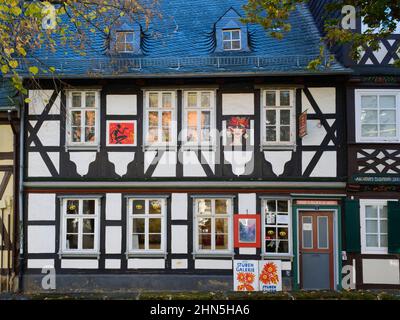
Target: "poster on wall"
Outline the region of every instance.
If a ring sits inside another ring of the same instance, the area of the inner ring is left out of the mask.
[[[111,121],[107,121],[107,146],[136,146],[136,120],[129,121],[131,120],[113,120]]]
[[[260,231],[260,215],[256,214],[235,214],[234,217],[234,245],[236,248],[245,247],[259,248],[261,246]]]
[[[224,140],[226,146],[239,146],[251,144],[252,140],[250,134],[251,136],[250,127],[250,117],[245,117],[231,116],[225,123],[226,127],[225,132],[226,132],[226,136]]]
[[[282,291],[282,271],[281,260],[260,260],[259,263],[259,291],[272,292]]]
[[[302,138],[306,136],[307,134],[307,110],[300,114],[299,119],[299,138]]]
[[[259,286],[258,281],[258,260],[234,260],[234,291],[258,291]]]

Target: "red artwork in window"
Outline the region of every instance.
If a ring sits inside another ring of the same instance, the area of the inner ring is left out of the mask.
[[[260,248],[261,244],[260,231],[260,214],[235,214],[234,217],[234,246],[237,248],[243,247],[247,247]]]
[[[112,146],[116,146],[120,145],[124,146],[135,145],[135,123],[131,121],[132,122],[127,122],[117,121],[113,122],[109,121],[108,124],[108,145]]]

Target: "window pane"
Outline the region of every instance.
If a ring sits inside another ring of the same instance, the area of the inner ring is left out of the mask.
[[[162,112],[162,126],[165,127],[170,127],[171,125],[171,112]]]
[[[89,108],[95,108],[95,93],[93,92],[89,92],[91,93],[86,93],[86,107]]]
[[[94,235],[83,235],[82,238],[83,243],[82,244],[82,249],[94,249]]]
[[[161,233],[161,219],[159,218],[153,218],[149,219],[149,233]]]
[[[133,43],[134,39],[134,33],[132,32],[126,32],[125,35],[125,41],[129,43]]]
[[[86,127],[85,132],[85,142],[94,142],[95,140],[95,127]]]
[[[83,214],[95,214],[95,200],[83,200]]]
[[[391,124],[389,125],[381,125],[380,128],[380,136],[383,137],[395,137],[396,135],[396,126],[395,124]]]
[[[163,134],[162,138],[163,137],[162,141],[165,142],[170,142],[171,140],[170,130],[167,128],[168,129],[163,129]]]
[[[149,214],[161,214],[162,206],[161,200],[150,200],[149,203]]]
[[[149,249],[156,250],[160,250],[161,248],[161,234],[151,234],[153,235],[149,235]]]
[[[125,44],[125,51],[128,52],[132,52],[133,50],[133,44],[128,42],[128,43]]]
[[[67,233],[78,233],[78,219],[67,219]]]
[[[215,213],[218,214],[227,214],[228,212],[228,200],[215,200]]]
[[[189,111],[187,114],[187,121],[188,127],[197,128],[197,112],[195,111]]]
[[[290,91],[280,91],[280,105],[283,106],[289,106],[290,104]]]
[[[210,112],[208,111],[202,111],[201,114],[201,127],[204,128],[209,128],[210,126]]]
[[[276,201],[274,200],[268,200],[267,203],[267,207],[268,211],[273,212],[277,211],[276,210]]]
[[[198,221],[198,230],[199,234],[204,233],[211,233],[211,218],[199,218]]]
[[[276,124],[276,111],[274,110],[266,110],[266,122],[268,125],[272,125]]]
[[[72,127],[72,142],[80,142],[81,140],[81,128],[79,127]]]
[[[67,203],[67,214],[78,214],[79,212],[79,201],[77,200],[68,200]]]
[[[201,132],[201,137],[202,141],[209,141],[211,140],[210,129],[202,129]]]
[[[380,247],[386,247],[388,246],[387,241],[387,235],[381,235],[380,238]]]
[[[378,207],[376,206],[367,205],[365,208],[366,213],[366,217],[369,218],[377,218],[378,216]]]
[[[223,31],[223,40],[230,40],[231,38],[231,33],[228,31]]]
[[[280,227],[282,228],[278,228],[278,230],[277,239],[282,240],[287,240],[288,238],[288,228],[284,227]]]
[[[124,42],[117,42],[116,45],[116,51],[120,52],[124,52],[125,50],[125,46]]]
[[[380,223],[380,233],[385,233],[389,232],[387,230],[387,220],[381,220]]]
[[[199,244],[198,246],[200,250],[211,250],[211,234],[199,234]]]
[[[93,219],[83,219],[83,233],[95,233],[95,220]]]
[[[280,141],[285,142],[291,141],[290,140],[290,127],[288,126],[281,126],[280,129]]]
[[[288,212],[288,201],[284,200],[279,200],[278,202],[277,200],[278,211],[281,212]]]
[[[387,218],[387,206],[382,206],[380,209],[380,218]]]
[[[378,122],[378,112],[375,110],[363,110],[361,114],[361,123],[366,124],[377,124]]]
[[[202,92],[201,95],[201,107],[205,108],[209,108],[211,106],[211,102],[210,93],[208,92]]]
[[[188,107],[196,107],[197,105],[197,93],[195,92],[191,92],[189,93],[188,94]]]
[[[283,125],[290,125],[290,110],[281,110],[280,113],[280,124]]]
[[[78,249],[78,235],[76,234],[68,234],[67,237],[66,248],[69,249]]]
[[[145,214],[145,200],[134,200],[133,203],[133,214],[136,215],[141,214]]]
[[[318,248],[322,249],[329,248],[328,241],[328,218],[326,217],[318,217]]]
[[[277,252],[276,243],[276,241],[274,240],[267,240],[265,243],[265,251],[268,253],[273,253]]]
[[[215,227],[216,233],[228,233],[228,219],[226,218],[216,218],[215,221]]]
[[[303,217],[302,220],[302,239],[303,245],[302,243],[303,248],[313,248],[313,234],[312,227],[313,229],[312,222],[312,217]]]
[[[396,122],[396,111],[387,110],[384,110],[380,111],[380,115],[379,116],[381,125],[382,124],[395,124]]]
[[[189,127],[187,130],[187,141],[192,142],[197,142],[197,127]]]
[[[225,234],[223,235],[220,234],[215,236],[215,249],[218,250],[227,250],[228,248],[228,235]]]
[[[366,235],[366,246],[369,247],[378,247],[378,235]]]
[[[365,95],[361,97],[361,107],[364,108],[377,108],[377,96],[371,95]]]
[[[149,112],[149,126],[152,127],[157,127],[158,125],[158,112]]]
[[[366,233],[378,233],[378,221],[376,220],[367,220],[366,223]]]
[[[278,240],[278,245],[277,252],[280,253],[289,253],[289,245],[288,241],[286,241],[280,240],[279,242]]]
[[[73,111],[72,114],[72,122],[71,120],[72,126],[80,126],[81,124],[81,111]]]
[[[276,95],[275,91],[267,91],[266,94],[266,105],[269,106],[276,106]]]
[[[73,93],[72,96],[72,107],[75,108],[80,108],[81,106],[81,93]]]
[[[163,108],[171,108],[172,106],[172,97],[171,93],[163,93],[162,96],[162,104]]]
[[[86,114],[86,126],[95,126],[95,111],[87,111]]]
[[[265,239],[268,240],[275,240],[277,235],[276,234],[276,228],[274,227],[268,227],[266,228]]]
[[[391,108],[395,109],[396,107],[396,96],[392,95],[389,95],[385,96],[381,96],[379,97],[380,107],[383,108]]]
[[[241,48],[241,45],[240,40],[235,40],[237,41],[232,41],[232,49],[236,49],[237,50]]]
[[[361,126],[362,132],[362,136],[365,137],[374,137],[378,136],[378,126],[376,125],[363,125]]]
[[[145,219],[143,218],[134,218],[133,221],[132,228],[132,232],[135,233],[145,233]]]
[[[135,250],[141,250],[145,249],[145,235],[143,234],[133,234],[132,237],[132,248]]]
[[[158,108],[158,93],[150,93],[149,96],[149,107],[152,108]]]
[[[225,51],[226,50],[231,50],[231,42],[229,41],[224,41],[223,46]]]
[[[237,40],[240,39],[240,32],[239,30],[236,30],[232,31],[232,38],[233,40]]]
[[[198,200],[198,213],[201,214],[211,215],[211,200],[207,199],[201,199],[203,200]]]
[[[276,128],[274,127],[267,127],[266,130],[266,141],[276,141]]]

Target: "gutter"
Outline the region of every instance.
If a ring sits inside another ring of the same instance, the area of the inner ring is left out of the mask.
[[[18,291],[22,292],[23,288],[22,284],[24,268],[24,223],[23,219],[24,215],[24,205],[23,200],[24,186],[23,182],[24,172],[23,162],[24,162],[24,125],[24,118],[25,114],[24,99],[21,93],[20,96],[20,123],[19,160],[19,169],[18,176],[19,180],[18,187],[19,187],[18,200],[19,217],[18,217],[19,251],[19,272]]]

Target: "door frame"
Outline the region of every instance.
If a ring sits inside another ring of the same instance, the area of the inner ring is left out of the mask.
[[[333,216],[333,236],[334,234],[333,243],[333,262],[334,264],[333,269],[334,275],[333,273],[334,285],[333,290],[341,290],[340,276],[340,272],[342,265],[341,253],[342,249],[341,242],[341,210],[340,205],[330,206],[325,206],[303,205],[299,205],[293,204],[293,236],[294,242],[293,244],[294,248],[293,252],[295,253],[293,261],[294,275],[294,281],[293,286],[295,290],[300,289],[300,279],[299,242],[299,214],[301,211],[332,212]]]

